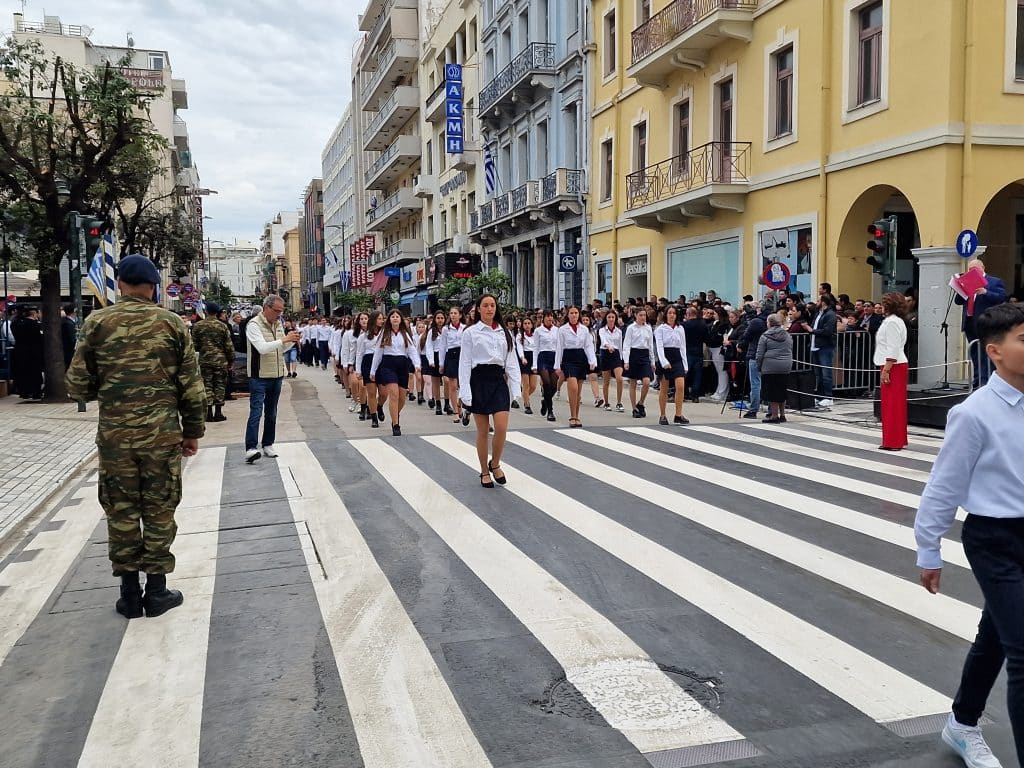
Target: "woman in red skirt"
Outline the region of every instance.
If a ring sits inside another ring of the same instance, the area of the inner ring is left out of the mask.
[[[874,364],[880,367],[881,381],[881,404],[882,438],[881,450],[898,451],[908,446],[907,429],[907,406],[908,360],[905,353],[907,338],[907,329],[904,319],[907,309],[905,296],[898,293],[887,293],[881,298],[885,316],[875,336]]]

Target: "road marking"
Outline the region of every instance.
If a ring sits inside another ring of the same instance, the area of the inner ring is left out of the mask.
[[[646,460],[680,474],[691,477],[758,499],[763,499],[769,487],[772,502],[789,510],[916,552],[917,545],[912,528],[803,494],[771,486],[745,477],[620,441],[613,440],[604,435],[590,434],[586,441],[635,458]],[[672,433],[643,428],[626,428],[622,431],[671,444],[681,443],[689,445],[693,442]],[[946,562],[969,569],[969,565],[961,543],[953,540],[942,539],[943,555]],[[763,459],[759,456],[747,455],[736,459],[745,463],[760,465]],[[578,432],[560,429],[560,433],[575,438],[583,438]],[[718,446],[709,446],[708,451],[719,456]],[[797,476],[803,470],[790,470],[785,473]]]
[[[832,430],[859,435],[872,441],[881,439],[880,429],[873,429],[830,420],[819,423],[823,429]],[[939,436],[930,437],[915,434],[915,439],[908,439],[909,448],[940,449],[944,438]],[[801,420],[797,423],[809,425],[813,424],[815,420]],[[918,442],[917,438],[937,441],[937,443]],[[869,443],[869,445],[877,446],[877,443]]]
[[[564,669],[567,678],[602,716],[642,753],[743,739],[742,735],[702,706],[660,670],[650,657],[618,628],[524,554],[396,450],[379,440],[358,440],[351,443],[374,467],[388,467],[386,479],[415,511],[548,650]],[[614,667],[617,675],[599,674]],[[628,690],[612,683],[620,679]]]
[[[678,595],[876,721],[888,722],[949,711],[950,699],[822,630],[612,520],[563,493],[503,464],[510,479],[506,489],[589,541]],[[471,468],[478,466],[474,448],[455,437],[423,438]]]
[[[510,442],[647,502],[654,503],[668,511],[811,573],[963,639],[972,641],[981,615],[980,609],[944,595],[930,595],[918,585],[806,541],[794,537],[728,511],[699,501],[611,466],[519,432],[512,432],[507,436]],[[594,433],[578,435],[568,432],[574,437],[599,445],[599,436]],[[640,457],[642,449],[622,443],[623,452]],[[673,458],[651,452],[661,466],[668,466]]]
[[[311,575],[326,572],[326,579],[314,576],[313,582],[324,623],[329,636],[365,768],[395,768],[412,765],[428,768],[483,768],[491,765],[428,649],[355,524],[346,507],[307,444],[278,444],[279,470],[287,485],[302,493],[290,494],[289,504],[297,526],[307,525],[314,540],[303,548]]]
[[[789,426],[758,424],[746,425],[746,429],[762,431],[768,431],[833,444],[838,446],[870,451],[873,456],[878,449],[878,443],[849,439],[814,431]],[[934,461],[937,455],[905,449],[895,454],[902,458],[927,462],[930,466]],[[860,434],[865,434],[859,430],[854,430]]]
[[[81,504],[58,510],[52,519],[66,522],[58,531],[42,531],[25,544],[25,549],[45,549],[45,556],[26,562],[10,562],[0,573],[0,601],[0,665],[31,624],[77,559],[103,515],[94,486],[77,490],[74,497],[83,499]]]
[[[786,453],[801,457],[812,458],[845,466],[851,466],[868,471],[926,483],[930,472],[912,469],[859,456],[854,457],[832,453],[787,441],[758,435],[756,445],[770,448],[773,453]],[[689,425],[685,431],[689,433],[698,432],[749,444],[750,436],[741,432],[713,427]],[[753,461],[759,461],[760,456],[755,454],[748,457]]]
[[[156,619],[145,618],[130,620],[97,706],[78,764],[79,768],[105,768],[112,765],[150,765],[165,768],[194,768],[199,762],[200,737],[219,522],[221,489],[226,448],[205,448],[187,463],[182,483],[186,504],[176,512],[178,535],[175,542],[176,572],[168,578],[172,582],[184,581],[185,604]],[[111,609],[110,622],[117,621]]]

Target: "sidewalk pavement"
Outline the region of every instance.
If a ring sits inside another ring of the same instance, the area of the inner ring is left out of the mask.
[[[0,476],[0,542],[10,535],[31,514],[44,505],[51,496],[62,488],[66,480],[94,457],[97,414],[97,405],[90,404],[86,413],[79,413],[75,402],[57,405],[25,401],[10,396],[0,399]]]

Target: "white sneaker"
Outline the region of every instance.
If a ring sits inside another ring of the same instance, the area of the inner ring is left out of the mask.
[[[268,458],[278,458],[278,455],[274,449],[273,445],[268,446],[262,446],[262,454]]]
[[[819,403],[819,407],[824,408],[829,408],[833,407],[833,399],[822,399]]]
[[[348,410],[351,413],[355,411],[356,407],[354,403],[349,405]]]
[[[245,461],[249,464],[253,464],[257,460],[261,458],[261,454],[260,450],[256,449],[251,449],[246,452],[245,457]]]
[[[1002,768],[1002,764],[992,753],[985,740],[979,727],[973,727],[962,725],[955,720],[951,713],[941,734],[942,740],[961,757],[968,768]]]

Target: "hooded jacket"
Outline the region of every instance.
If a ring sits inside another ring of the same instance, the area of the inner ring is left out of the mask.
[[[767,329],[760,337],[756,351],[756,358],[759,369],[762,375],[781,374],[787,374],[791,371],[793,363],[793,355],[792,350],[793,342],[789,333],[779,325]]]

